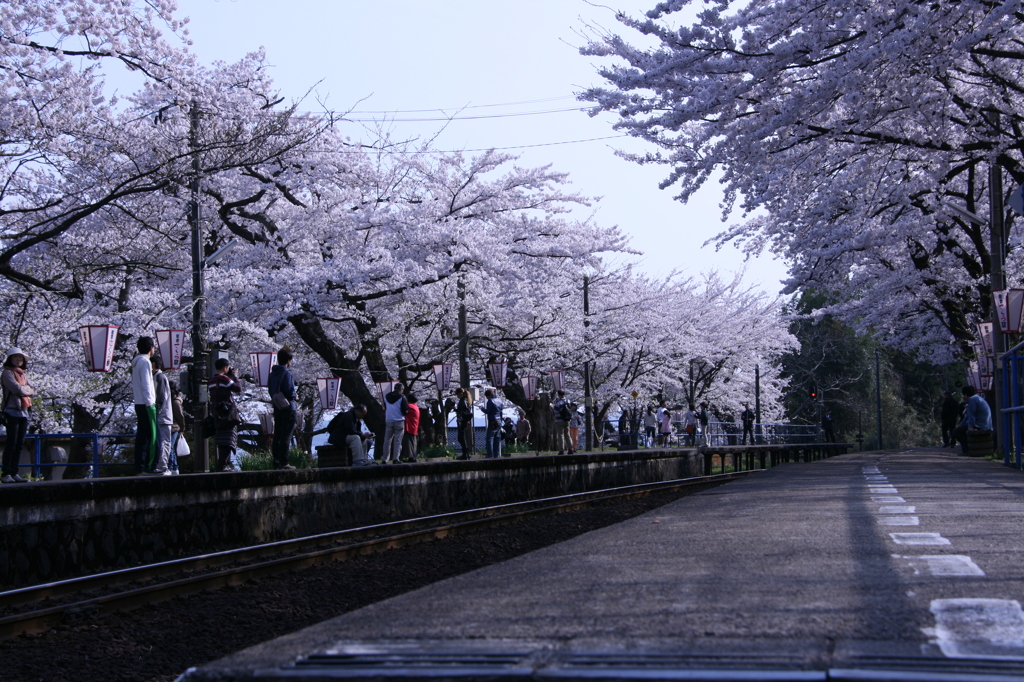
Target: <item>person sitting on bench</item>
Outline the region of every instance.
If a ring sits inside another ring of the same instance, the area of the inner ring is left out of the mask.
[[[974,387],[967,385],[962,388],[962,392],[967,402],[964,418],[952,434],[955,440],[961,444],[963,454],[968,455],[968,431],[991,432],[993,428],[990,408],[986,400],[978,394]]]

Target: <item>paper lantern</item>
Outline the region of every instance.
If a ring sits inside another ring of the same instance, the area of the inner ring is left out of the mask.
[[[317,378],[317,385],[320,397],[321,407],[324,411],[337,409],[340,394],[341,378],[329,377],[331,378]]]
[[[156,330],[156,337],[157,347],[164,369],[179,370],[181,366],[181,360],[185,337],[185,330]]]
[[[79,332],[82,345],[85,352],[87,366],[89,372],[109,372],[112,368],[113,355],[116,343],[119,327],[114,325],[90,325],[80,327]]]
[[[539,377],[535,376],[527,376],[525,377],[521,377],[520,380],[526,400],[534,400],[536,399],[539,382]]]
[[[505,386],[506,384],[507,369],[508,365],[507,361],[499,361],[497,362],[489,363],[489,370],[492,382],[494,386],[500,388]]]
[[[446,392],[450,386],[453,368],[452,363],[433,364],[435,383],[439,392]]]
[[[993,298],[998,319],[1002,333],[1020,333],[1022,321],[1024,314],[1024,289],[993,290]]]
[[[967,367],[967,380],[969,385],[973,387],[976,391],[980,391],[982,385],[979,365],[977,361],[973,360],[968,362]]]
[[[975,351],[976,361],[981,376],[992,376],[993,372],[994,362],[993,357],[985,353],[982,344],[976,343],[971,345]]]
[[[551,377],[553,387],[555,391],[564,391],[565,374],[568,370],[560,369],[555,370],[550,370],[549,373]]]
[[[277,352],[250,352],[250,358],[253,372],[253,376],[258,386],[263,387],[267,387],[269,383],[269,379],[272,367],[277,363]]]
[[[981,322],[977,324],[979,333],[979,337],[984,349],[985,354],[992,355],[994,352],[994,342],[993,335],[994,327],[993,322]]]
[[[380,399],[381,405],[385,405],[385,396],[393,390],[395,384],[401,383],[397,381],[383,381],[381,382],[376,382],[380,393]]]
[[[994,381],[994,376],[980,376],[981,388],[982,391],[989,391],[993,389]]]

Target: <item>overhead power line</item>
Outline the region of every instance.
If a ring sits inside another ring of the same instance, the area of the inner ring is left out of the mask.
[[[493,114],[484,114],[464,116],[458,115],[432,117],[400,118],[384,115],[380,118],[354,118],[347,115],[341,115],[342,120],[357,122],[374,122],[383,120],[389,122],[441,122],[467,120],[502,118],[541,115],[577,111],[587,111],[584,107],[567,108],[525,112]]]
[[[503,103],[480,105],[469,105],[453,107],[426,109],[398,110],[357,110],[348,112],[352,114],[396,114],[459,111],[467,109],[490,108],[506,106],[517,106],[527,104],[532,104],[566,100],[571,99],[575,100],[576,98],[572,96],[560,96],[547,98]]]

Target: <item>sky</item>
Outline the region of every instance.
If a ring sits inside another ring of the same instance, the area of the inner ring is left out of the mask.
[[[302,110],[352,111],[342,130],[354,138],[371,139],[371,131],[381,120],[396,138],[436,136],[434,147],[443,150],[479,150],[510,147],[522,166],[552,165],[555,170],[568,173],[574,191],[601,199],[575,216],[622,228],[640,252],[639,268],[660,277],[674,271],[697,278],[712,270],[729,275],[743,270],[743,281],[775,295],[786,272],[782,262],[767,255],[749,259],[732,245],[718,250],[703,243],[743,217],[737,211],[722,223],[720,186],[709,184],[685,205],[673,199],[673,189],[660,190],[657,185],[667,174],[667,168],[640,166],[616,156],[615,150],[646,151],[642,142],[617,136],[610,113],[589,117],[574,94],[602,82],[597,70],[602,60],[579,55],[589,26],[623,32],[612,8],[637,16],[655,5],[655,0],[611,0],[605,5],[576,0],[294,0],[179,0],[179,17],[187,16],[193,51],[203,63],[232,62],[263,46],[280,94],[290,99],[306,98]]]

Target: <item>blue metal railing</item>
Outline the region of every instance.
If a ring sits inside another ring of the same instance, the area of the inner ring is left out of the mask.
[[[134,439],[134,434],[65,433],[35,433],[26,435],[26,441],[34,441],[32,467],[33,477],[39,477],[44,468],[85,466],[91,468],[91,478],[99,478],[100,467],[121,464],[121,462],[105,461],[100,461],[100,456],[103,449],[99,446],[101,439]],[[42,446],[45,441],[62,440],[70,439],[88,439],[92,446],[92,457],[90,462],[42,462]]]
[[[1022,437],[1022,417],[1024,417],[1024,369],[1024,342],[1021,342],[1000,356],[999,360],[1001,365],[997,370],[1001,372],[1002,384],[1002,405],[1000,418],[1002,419],[1003,442],[999,444],[1003,451],[1005,465],[1011,466],[1011,452],[1015,454],[1013,466],[1022,469],[1022,445],[1024,441]]]

